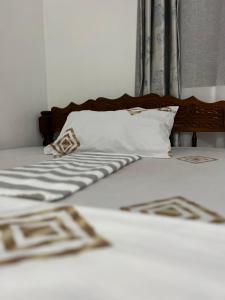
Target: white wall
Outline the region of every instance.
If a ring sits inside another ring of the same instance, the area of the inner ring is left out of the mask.
[[[44,0],[45,39],[46,43],[47,71],[48,102],[49,108],[55,105],[63,107],[73,100],[77,102],[82,102],[90,98],[95,98],[102,96],[114,98],[120,96],[125,92],[133,95],[134,91],[135,60],[136,44],[136,30],[137,0],[93,0],[89,1],[85,0]]]
[[[47,95],[48,97],[48,107],[57,106],[63,107],[71,101],[81,102],[90,98],[95,98],[102,96],[114,98],[120,96],[125,92],[133,95],[134,89],[136,38],[136,26],[137,0],[88,0],[0,0],[0,38],[1,44],[0,63],[0,149],[5,148],[39,144],[41,140],[38,130],[37,120],[40,111],[47,108]],[[182,98],[194,95],[203,100],[214,101],[218,99],[225,99],[225,87],[186,88],[182,90]],[[199,140],[202,145],[224,145],[224,137],[212,135]],[[47,70],[47,85],[46,78],[45,66]]]
[[[44,46],[43,23],[43,5],[42,0],[1,0],[0,3],[0,67],[0,148],[6,148],[40,144],[41,140],[38,132],[37,119],[40,111],[47,107],[46,94],[45,61]]]

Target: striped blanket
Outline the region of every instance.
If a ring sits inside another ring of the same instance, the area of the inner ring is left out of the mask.
[[[126,155],[98,153],[80,153],[76,154],[72,154],[59,158],[42,162],[32,165],[10,169],[0,171],[0,195],[7,196],[33,199],[36,200],[41,200],[50,202],[62,199],[88,186],[102,178],[107,176],[117,171],[127,165],[140,159],[140,157],[136,155]]]

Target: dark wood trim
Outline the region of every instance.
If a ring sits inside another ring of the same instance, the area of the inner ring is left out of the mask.
[[[197,133],[194,131],[192,135],[192,147],[197,147]]]
[[[46,145],[52,142],[55,134],[60,132],[70,112],[75,111],[88,110],[101,111],[127,109],[134,107],[141,107],[150,109],[168,106],[180,106],[176,116],[172,132],[174,133],[193,132],[193,136],[192,140],[193,146],[197,146],[197,132],[225,132],[225,101],[220,101],[212,103],[207,103],[193,97],[183,100],[170,96],[165,96],[161,97],[155,94],[150,94],[138,97],[132,97],[126,94],[123,95],[123,96],[117,99],[110,99],[101,97],[95,100],[90,99],[81,104],[70,103],[66,108],[53,107],[50,111],[42,111],[39,120],[39,124],[40,132],[43,137],[43,144]]]
[[[43,111],[42,110],[41,115],[39,118],[39,130],[43,138],[43,145],[45,146],[52,142],[54,137],[54,132],[52,128],[52,118],[51,111]]]

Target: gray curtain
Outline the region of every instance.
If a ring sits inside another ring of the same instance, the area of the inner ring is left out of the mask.
[[[225,85],[225,0],[180,0],[180,21],[181,43],[181,63],[182,83],[182,87],[186,88],[195,87],[207,87],[212,86]]]
[[[179,97],[180,93],[179,82],[179,60],[180,56],[179,51],[178,14],[179,4],[179,0],[138,0],[137,48],[136,53],[136,67],[135,90],[136,97],[152,92],[161,95],[169,94],[174,96]]]

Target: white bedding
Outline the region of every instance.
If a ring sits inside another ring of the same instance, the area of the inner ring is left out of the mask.
[[[224,183],[225,175],[225,148],[172,148],[173,159],[155,159],[145,158],[121,170],[117,173],[69,197],[64,200],[65,203],[72,203],[87,206],[118,209],[122,206],[135,204],[177,196],[181,196],[202,205],[225,214],[225,187]],[[24,148],[0,151],[0,169],[21,166],[42,161],[51,158],[43,154],[43,147],[35,147],[33,148]],[[197,155],[215,158],[218,160],[204,163],[194,164],[176,159],[178,158],[191,155]]]
[[[172,150],[173,158],[169,159],[150,159],[144,158],[139,161],[91,187],[65,200],[67,202],[88,206],[118,209],[118,207],[140,203],[177,196],[181,196],[206,206],[209,208],[219,210],[225,214],[225,187],[224,183],[225,177],[225,149],[189,148],[178,148]],[[208,157],[217,158],[218,160],[205,163],[193,164],[183,161],[177,160],[176,158],[190,155],[199,155]]]
[[[122,212],[118,210],[121,206],[136,204],[176,196],[181,196],[221,214],[225,217],[225,190],[224,186],[225,164],[225,154],[224,149],[191,148],[178,148],[173,150],[173,159],[143,159],[107,178],[66,199],[61,204],[74,203],[78,210],[97,231],[101,235],[110,242],[113,246],[72,255],[41,260],[31,260],[9,265],[0,266],[0,297],[5,300],[50,299],[59,300],[121,300],[125,299],[134,300],[213,300],[225,300],[225,224],[217,225],[201,222],[188,222],[180,219]],[[0,168],[7,168],[39,162],[50,158],[42,154],[43,149],[38,147],[0,151]],[[18,213],[31,208],[46,208],[48,204],[35,201],[0,197],[0,217],[8,213]],[[179,160],[177,158],[192,155],[198,155],[217,159],[206,163],[194,164]],[[109,208],[113,209],[99,209],[98,207]]]
[[[0,291],[1,299],[8,300],[47,300],[51,299],[58,300],[121,300],[125,299],[134,300],[213,300],[225,300],[225,294],[225,227],[200,223],[188,222],[170,218],[153,217],[110,210],[106,210],[78,207],[78,211],[94,226],[97,231],[112,243],[112,247],[94,250],[76,255],[72,255],[42,260],[26,261],[16,264],[0,266]],[[0,205],[1,215],[14,212],[18,213],[30,207],[46,207],[46,204],[24,200],[1,198]]]

